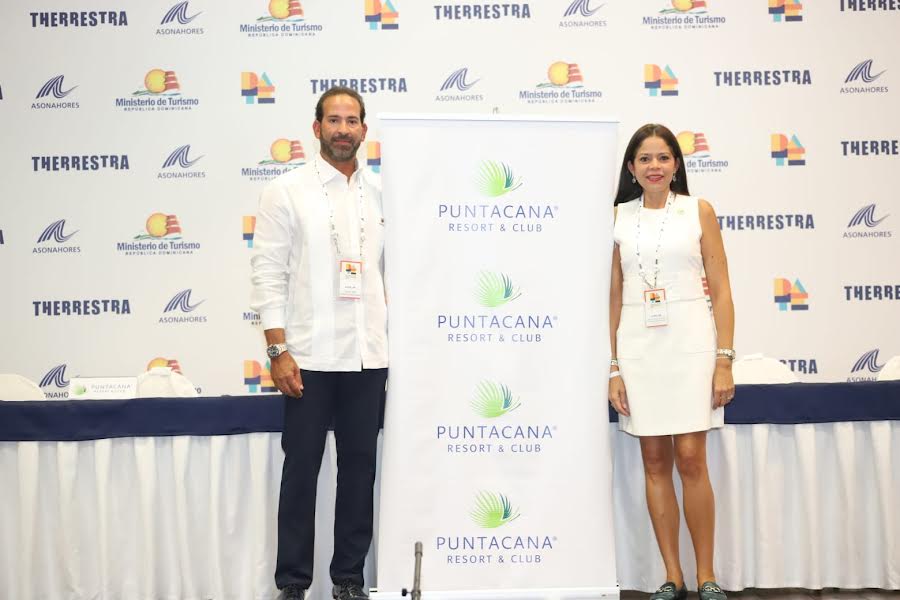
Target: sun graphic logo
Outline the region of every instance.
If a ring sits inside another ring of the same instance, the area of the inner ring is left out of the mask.
[[[270,0],[268,3],[268,15],[257,19],[258,22],[278,21],[283,22],[299,22],[304,20],[304,12],[300,0]]]
[[[160,25],[166,25],[176,21],[181,25],[186,25],[190,23],[202,13],[199,12],[191,16],[188,16],[188,1],[184,0],[184,1],[177,3],[168,10],[160,22]]]
[[[269,158],[262,160],[257,164],[264,165],[293,165],[298,166],[306,163],[305,153],[302,144],[299,140],[290,140],[286,138],[279,138],[270,145],[269,154]]]
[[[510,166],[505,163],[486,160],[481,162],[476,179],[476,185],[482,194],[489,197],[498,197],[504,195],[517,189],[522,185],[521,178],[515,176]]]
[[[178,360],[174,359],[169,359],[162,357],[157,357],[148,362],[146,369],[146,371],[161,367],[170,369],[176,373],[183,374]]]
[[[799,22],[803,20],[802,14],[803,6],[800,0],[768,0],[768,12],[772,17],[774,22]]]
[[[252,360],[244,360],[243,375],[244,373],[244,385],[246,385],[249,393],[272,393],[278,391],[272,379],[270,372],[270,361],[267,360],[264,368],[258,361]]]
[[[707,12],[707,2],[704,0],[671,0],[669,7],[660,10],[660,14],[684,13],[703,14]]]
[[[395,3],[391,0],[365,0],[365,21],[368,25],[370,30],[399,30],[399,13],[395,7]]]
[[[57,99],[61,99],[69,95],[72,91],[78,87],[77,85],[67,90],[63,90],[64,75],[59,75],[47,81],[40,89],[34,99],[39,99],[44,98],[50,95]]]
[[[380,173],[382,164],[381,153],[381,144],[377,141],[368,141],[366,147],[366,164],[374,173]]]
[[[65,219],[62,219],[50,224],[41,234],[35,242],[39,244],[53,239],[56,243],[61,244],[66,242],[78,232],[77,230],[67,235],[63,232],[66,224]]]
[[[185,313],[190,313],[197,309],[206,300],[202,300],[195,304],[191,304],[191,297],[192,289],[187,289],[179,292],[173,296],[164,309],[163,313],[178,311]]]
[[[474,505],[469,514],[474,523],[478,526],[485,529],[494,529],[502,526],[518,518],[520,514],[518,510],[513,507],[508,497],[503,494],[485,491],[481,491],[475,496]]]
[[[486,380],[478,384],[470,404],[475,413],[485,418],[496,418],[504,415],[518,408],[522,404],[514,398],[510,390],[506,385]]]
[[[476,293],[476,299],[481,306],[488,308],[496,308],[507,304],[519,298],[521,295],[519,288],[515,286],[510,278],[506,274],[483,271],[478,274]]]
[[[787,311],[789,306],[791,311],[804,311],[808,310],[808,303],[809,295],[799,279],[795,279],[793,283],[788,279],[784,278],[776,278],[774,281],[774,301],[778,306],[780,311]]]
[[[651,97],[664,96],[678,96],[678,80],[669,64],[662,68],[654,64],[644,64],[644,86]]]
[[[775,161],[777,166],[803,166],[806,164],[805,159],[805,149],[797,136],[793,134],[789,137],[784,134],[777,133],[770,136],[771,156]]]
[[[137,240],[158,239],[176,240],[181,239],[181,227],[176,215],[169,215],[162,213],[153,213],[147,219],[145,225],[145,233],[138,234],[132,239]]]
[[[705,134],[700,132],[682,131],[676,136],[680,149],[685,157],[704,158],[710,156],[709,147]]]
[[[174,71],[155,68],[147,72],[144,78],[144,89],[133,92],[131,96],[175,96],[180,95],[180,85]]]
[[[241,72],[241,94],[247,105],[258,104],[274,104],[276,100],[275,97],[275,87],[268,75],[264,71],[260,77],[254,72]]]
[[[253,243],[256,221],[256,216],[242,216],[242,238],[247,245],[247,248],[253,248]]]
[[[548,70],[547,75],[548,81],[540,84],[536,87],[542,88],[549,87],[560,88],[564,87],[569,88],[578,88],[583,87],[583,78],[578,65],[574,63],[569,63],[562,61],[558,61],[551,64]]]

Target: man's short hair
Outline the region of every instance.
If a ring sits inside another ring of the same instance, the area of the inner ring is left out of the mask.
[[[348,95],[357,101],[360,107],[360,122],[364,124],[366,112],[364,101],[360,94],[351,88],[340,86],[335,86],[323,93],[318,100],[315,110],[315,120],[321,123],[324,116],[324,103],[327,98],[339,95]]]

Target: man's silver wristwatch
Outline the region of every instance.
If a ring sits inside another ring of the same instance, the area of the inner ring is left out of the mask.
[[[267,346],[266,352],[269,358],[273,359],[278,357],[283,353],[287,351],[287,344],[283,343],[273,344]]]

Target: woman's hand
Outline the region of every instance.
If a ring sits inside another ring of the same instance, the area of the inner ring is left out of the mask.
[[[716,360],[716,366],[713,378],[713,409],[723,407],[733,399],[735,392],[735,387],[732,372],[731,361],[725,358],[720,358]]]
[[[609,380],[609,401],[618,414],[626,416],[630,416],[630,412],[624,383],[620,375]]]

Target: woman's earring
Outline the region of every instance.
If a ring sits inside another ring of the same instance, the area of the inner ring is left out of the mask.
[[[636,178],[633,176],[631,180],[631,181],[633,184],[636,183]]]
[[[677,174],[673,174],[673,178],[672,179],[673,183],[676,182],[677,182]]]

